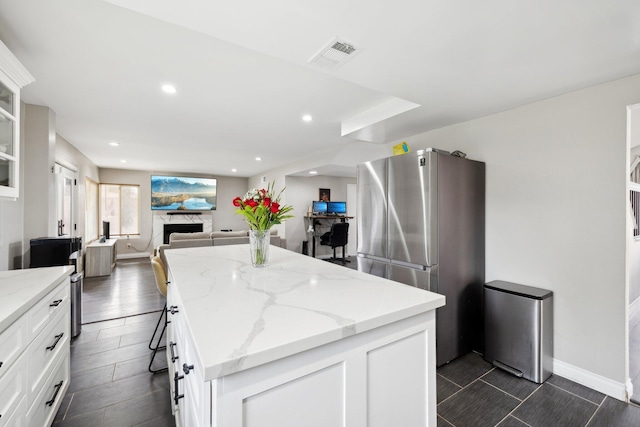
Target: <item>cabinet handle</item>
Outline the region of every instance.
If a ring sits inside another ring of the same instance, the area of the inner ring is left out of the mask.
[[[57,299],[59,300],[55,300],[48,306],[52,307],[56,307],[62,303],[63,299]]]
[[[55,339],[54,343],[50,346],[46,347],[46,350],[54,350],[56,346],[64,334],[62,332],[54,337]]]
[[[61,381],[53,387],[56,389],[51,400],[47,401],[46,404],[48,406],[52,406],[63,384],[63,381]]]
[[[169,307],[169,312],[170,310],[171,314],[174,314],[179,312],[178,307],[179,306],[173,306],[173,305]]]
[[[170,346],[171,359],[172,363],[176,363],[174,362],[179,358],[178,356],[174,354],[174,348],[177,344],[173,342],[170,342],[169,346]]]
[[[187,365],[187,363],[184,363],[183,366],[183,370],[186,376],[187,375],[188,375],[190,371],[194,369],[194,365]]]
[[[174,378],[174,399],[175,405],[178,405],[178,401],[179,399],[184,398],[184,394],[179,394],[178,388],[179,384],[179,380],[183,379],[185,377],[183,376],[179,376],[177,371],[176,373],[175,371]]]

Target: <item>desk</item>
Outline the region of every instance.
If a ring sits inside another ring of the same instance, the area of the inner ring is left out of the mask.
[[[309,225],[312,225],[313,229],[312,236],[312,257],[316,258],[315,257],[316,249],[316,238],[317,234],[315,220],[329,221],[332,223],[339,219],[341,223],[347,220],[353,219],[353,217],[341,215],[308,215],[304,217],[310,224],[305,224],[305,229],[309,230]]]

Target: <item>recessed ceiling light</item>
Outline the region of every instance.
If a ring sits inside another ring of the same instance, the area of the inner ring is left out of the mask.
[[[312,116],[307,114],[305,115],[303,115],[302,118],[303,121],[308,122],[312,121]]]
[[[235,173],[236,171],[237,173],[237,169],[235,168],[231,169],[231,171]]]
[[[309,174],[315,175],[319,173],[318,172],[314,170],[310,171],[309,170]]]
[[[261,161],[262,160],[261,157],[256,157],[255,160],[257,161]]]
[[[174,94],[176,93],[176,89],[175,86],[168,84],[164,84],[162,87],[162,89],[165,93]]]
[[[128,160],[123,159],[119,162],[124,163],[128,162],[126,161]]]
[[[114,141],[113,141],[108,144],[111,146],[112,146],[116,147],[120,145],[118,142]]]

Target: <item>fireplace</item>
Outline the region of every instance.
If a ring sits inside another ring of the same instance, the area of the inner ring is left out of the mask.
[[[169,224],[165,223],[163,230],[163,243],[168,244],[169,242],[169,237],[171,233],[176,232],[188,233],[199,232],[203,231],[203,223],[191,223]]]

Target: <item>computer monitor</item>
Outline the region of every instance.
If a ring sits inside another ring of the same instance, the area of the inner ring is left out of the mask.
[[[313,214],[326,214],[327,212],[327,202],[319,201],[313,201],[313,203],[312,210]]]
[[[341,202],[335,202],[329,201],[331,202],[327,202],[327,213],[343,215],[347,213],[346,204],[347,203],[343,201]]]

